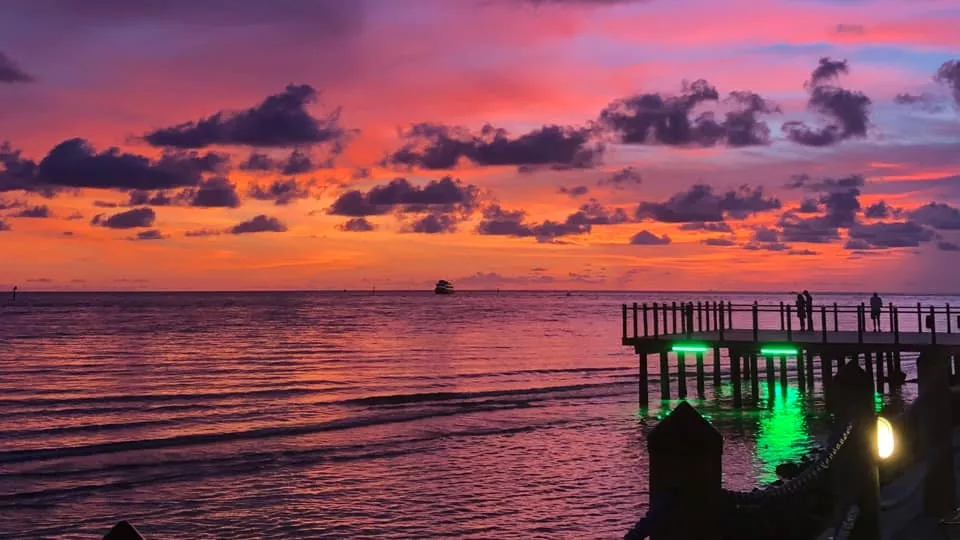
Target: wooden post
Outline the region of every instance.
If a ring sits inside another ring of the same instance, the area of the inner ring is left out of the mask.
[[[639,406],[642,408],[646,408],[649,403],[649,398],[648,393],[649,387],[648,366],[647,355],[645,352],[639,355],[639,376],[638,399]]]
[[[889,327],[891,332],[893,332],[896,326],[895,319],[896,315],[893,303],[892,302],[888,304],[889,308],[888,307],[889,315]]]
[[[677,334],[677,306],[676,302],[672,302],[671,308],[672,320],[673,330],[673,334]]]
[[[678,398],[683,399],[687,396],[686,387],[685,356],[683,352],[676,353],[678,368]]]
[[[733,389],[733,406],[738,409],[742,407],[742,394],[741,371],[741,357],[739,354],[735,354],[729,353],[731,368],[731,377]]]
[[[821,306],[821,316],[822,342],[827,344],[828,340],[827,322],[826,313],[826,306]]]
[[[649,489],[651,506],[662,510],[660,523],[651,532],[650,540],[691,540],[715,537],[722,511],[722,465],[723,439],[719,432],[690,405],[683,401],[651,431],[647,439],[649,459]]]
[[[895,378],[896,372],[896,366],[894,360],[894,352],[888,351],[886,354],[887,369],[887,373],[888,389],[892,392],[898,386],[895,381],[898,380]]]
[[[767,391],[768,402],[772,403],[775,390],[776,382],[774,360],[772,356],[766,356],[766,357]]]
[[[664,302],[662,305],[662,320],[663,332],[665,336],[670,334],[669,330],[668,321],[668,305]]]
[[[835,332],[839,330],[838,315],[838,306],[836,302],[834,302],[833,305],[834,330]]]
[[[922,334],[924,330],[922,323],[922,307],[920,301],[917,304],[917,332]]]
[[[718,322],[720,323],[715,325],[718,332],[719,338],[722,342],[724,339],[724,332],[726,325],[724,321],[724,309],[722,301],[719,306],[718,315]]]
[[[861,344],[863,343],[863,335],[865,323],[864,310],[864,306],[862,302],[857,308],[857,334],[858,343]]]
[[[633,336],[634,338],[638,337],[639,331],[639,320],[638,311],[639,313],[638,303],[634,302],[632,306],[633,324]]]
[[[820,356],[821,376],[824,397],[829,411],[830,405],[832,394],[832,382],[833,372],[831,358],[821,352]]]
[[[952,333],[952,326],[951,315],[950,304],[946,302],[945,308],[946,320],[947,332],[948,334]]]
[[[722,324],[720,324],[722,313],[718,311],[717,302],[713,302],[713,329],[719,331],[722,338]]]
[[[652,308],[654,335],[655,337],[659,337],[659,325],[658,308],[658,304],[654,301]]]
[[[663,351],[660,354],[660,375],[661,397],[662,400],[670,400],[669,360],[667,352]]]
[[[751,382],[751,390],[753,399],[755,406],[759,401],[759,382],[760,378],[758,374],[758,360],[755,352],[751,352],[749,362],[750,362]]]
[[[866,371],[869,376],[871,383],[871,391],[875,392],[876,386],[875,379],[874,366],[872,352],[868,350],[864,354],[864,359],[865,367]]]
[[[884,356],[885,356],[883,351],[878,351],[876,354],[876,371],[875,376],[877,392],[882,394],[884,391],[885,378],[884,369]]]
[[[719,346],[715,346],[713,350],[713,380],[715,387],[719,387],[722,383],[721,364],[721,350]]]
[[[732,316],[733,312],[732,301],[728,301],[727,304],[728,325],[728,329],[734,329]]]
[[[953,375],[952,384],[956,384],[960,379],[960,355],[952,355],[953,371]]]
[[[628,327],[627,314],[627,305],[623,303],[622,308],[622,336],[623,340],[626,340],[628,336],[627,327]]]
[[[785,329],[785,317],[784,302],[781,301],[779,304],[780,324],[780,329],[781,331]]]
[[[935,312],[933,306],[929,306],[929,313],[928,317],[930,322],[931,342],[935,346],[937,342],[936,325]]]
[[[792,343],[792,306],[788,305],[786,307],[786,321],[787,341]]]
[[[702,305],[700,301],[698,301],[696,306],[697,312],[697,330],[701,332],[703,331],[703,316]]]
[[[919,415],[921,424],[920,429],[923,450],[930,464],[927,474],[924,489],[924,505],[927,515],[931,517],[941,517],[953,511],[957,505],[955,489],[952,438],[953,431],[949,385],[949,361],[946,351],[937,347],[931,347],[921,354],[917,361],[919,392],[918,400],[922,400],[923,413]]]
[[[643,333],[644,337],[648,337],[648,308],[646,303],[643,303],[642,307],[643,317]]]
[[[873,387],[868,375],[856,362],[848,362],[839,372],[834,380],[837,419],[841,422],[854,422],[854,428],[849,441],[850,449],[839,457],[840,461],[835,466],[838,473],[833,475],[835,512],[834,516],[838,518],[849,505],[857,503],[859,510],[852,537],[865,540],[877,540],[881,539],[880,518],[880,494],[876,444],[876,417],[874,411]]]
[[[702,399],[704,397],[705,385],[705,374],[703,356],[703,352],[696,352],[697,372],[697,389],[698,397]]]
[[[132,524],[124,520],[117,523],[103,538],[103,540],[145,540],[139,532]]]
[[[804,349],[798,349],[798,353],[795,359],[796,365],[797,378],[799,389],[802,393],[806,391],[806,376],[804,368]]]
[[[780,356],[780,380],[782,392],[786,390],[788,377],[787,376],[787,356]]]
[[[805,366],[807,374],[807,385],[810,392],[814,391],[815,387],[815,373],[814,356],[809,349],[804,349],[805,361]]]
[[[754,342],[758,342],[758,310],[758,306],[757,302],[754,302],[752,308],[752,318],[753,338]]]

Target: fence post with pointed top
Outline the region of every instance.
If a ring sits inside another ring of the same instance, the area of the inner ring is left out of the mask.
[[[650,540],[690,540],[716,537],[722,502],[722,465],[723,439],[719,432],[687,402],[682,402],[648,434],[647,441],[649,460],[649,483],[650,505],[665,509],[661,520],[651,531]]]

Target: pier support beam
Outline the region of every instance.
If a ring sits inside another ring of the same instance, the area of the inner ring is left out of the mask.
[[[766,356],[767,391],[768,405],[772,405],[774,399],[776,382],[774,360],[772,357]]]
[[[919,356],[917,363],[919,390],[918,401],[922,401],[922,409],[919,416],[922,447],[930,462],[924,489],[924,508],[928,517],[941,517],[953,511],[957,505],[952,444],[952,415],[949,388],[950,365],[948,356],[942,349],[934,347]]]
[[[738,409],[742,407],[742,393],[741,368],[741,357],[737,354],[730,354],[731,374],[731,378],[733,389],[733,406]]]
[[[705,388],[705,373],[703,353],[699,352],[696,355],[696,365],[697,374],[696,372],[697,382],[697,394],[700,399],[704,398]]]
[[[670,386],[669,363],[668,353],[663,350],[660,354],[660,376],[661,400],[670,400]]]
[[[649,404],[649,397],[648,395],[649,385],[647,353],[639,354],[639,364],[638,368],[639,374],[638,397],[638,403],[641,408],[646,408]]]
[[[713,383],[716,388],[720,387],[722,383],[721,364],[721,349],[718,347],[714,347],[713,352]]]
[[[687,394],[686,387],[685,353],[681,352],[676,353],[678,368],[678,398],[685,399]]]
[[[749,360],[751,376],[751,389],[753,402],[755,407],[759,402],[760,397],[759,388],[758,365],[758,361],[756,353],[751,352],[749,356]]]

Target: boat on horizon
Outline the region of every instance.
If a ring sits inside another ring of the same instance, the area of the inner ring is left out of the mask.
[[[454,287],[452,283],[446,280],[441,279],[436,283],[434,291],[437,294],[454,294]]]

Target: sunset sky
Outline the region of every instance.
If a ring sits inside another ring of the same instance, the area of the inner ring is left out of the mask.
[[[114,0],[5,0],[0,12],[0,286],[50,290],[426,289],[443,277],[461,289],[840,290],[895,292],[957,292],[960,257],[960,5],[953,0],[171,0],[155,3]]]

